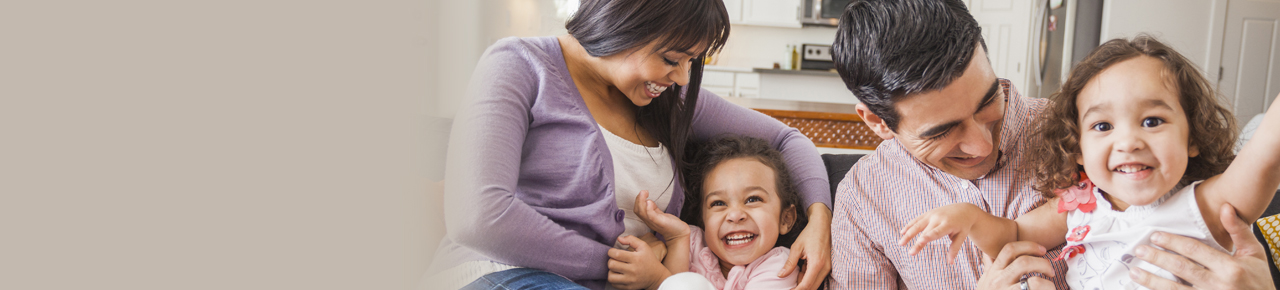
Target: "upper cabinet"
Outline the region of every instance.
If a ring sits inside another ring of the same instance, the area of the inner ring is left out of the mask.
[[[799,16],[801,0],[725,0],[724,4],[730,16],[731,23],[736,24],[762,26],[767,26],[797,28],[801,27]]]

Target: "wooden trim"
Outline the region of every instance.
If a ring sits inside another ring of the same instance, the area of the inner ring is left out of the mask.
[[[789,118],[809,119],[826,120],[843,121],[864,122],[857,114],[836,113],[826,112],[793,111],[785,110],[755,109],[755,110],[776,118],[784,117]]]
[[[753,109],[775,118],[787,125],[797,129],[819,147],[873,150],[884,140],[874,134],[857,114],[819,112],[759,109]]]

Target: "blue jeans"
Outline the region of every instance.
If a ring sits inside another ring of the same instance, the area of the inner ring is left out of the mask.
[[[463,287],[461,290],[503,290],[510,289],[515,290],[556,289],[588,289],[561,276],[541,270],[526,268],[516,268],[488,274]]]

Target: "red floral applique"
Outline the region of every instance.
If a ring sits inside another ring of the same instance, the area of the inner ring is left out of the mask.
[[[1081,254],[1085,252],[1085,248],[1081,245],[1074,245],[1063,248],[1063,249],[1058,257],[1053,260],[1058,261],[1072,258],[1078,254]]]
[[[1085,173],[1081,170],[1080,175],[1080,180],[1077,185],[1063,190],[1054,191],[1060,198],[1058,204],[1058,213],[1066,212],[1071,210],[1078,209],[1086,213],[1092,212],[1096,207],[1096,199],[1093,194],[1094,184],[1090,181]]]
[[[1072,229],[1066,239],[1067,241],[1076,242],[1080,242],[1086,237],[1090,230],[1090,225],[1083,225]]]

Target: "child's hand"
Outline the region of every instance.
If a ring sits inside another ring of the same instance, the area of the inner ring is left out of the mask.
[[[632,247],[635,251],[629,251],[612,248],[607,251],[610,258],[607,264],[609,269],[608,282],[615,287],[621,289],[653,289],[660,285],[663,280],[672,275],[668,269],[658,260],[646,242],[636,237],[628,235],[619,238],[618,241],[623,244]]]
[[[669,242],[681,238],[689,236],[689,226],[677,217],[659,210],[654,202],[648,199],[649,192],[643,189],[637,196],[635,203],[635,207],[634,212],[650,229],[662,234],[664,239]]]
[[[899,243],[900,246],[906,246],[910,240],[919,233],[919,237],[909,251],[909,255],[914,255],[921,251],[925,245],[934,240],[949,236],[952,242],[947,258],[947,263],[953,263],[960,249],[977,219],[983,211],[974,205],[966,203],[957,203],[934,209],[910,221],[900,232],[902,236]]]
[[[650,252],[654,253],[655,257],[660,261],[664,260],[668,250],[665,242],[661,240],[657,237],[651,232],[639,237],[639,239],[645,242],[649,246]]]

